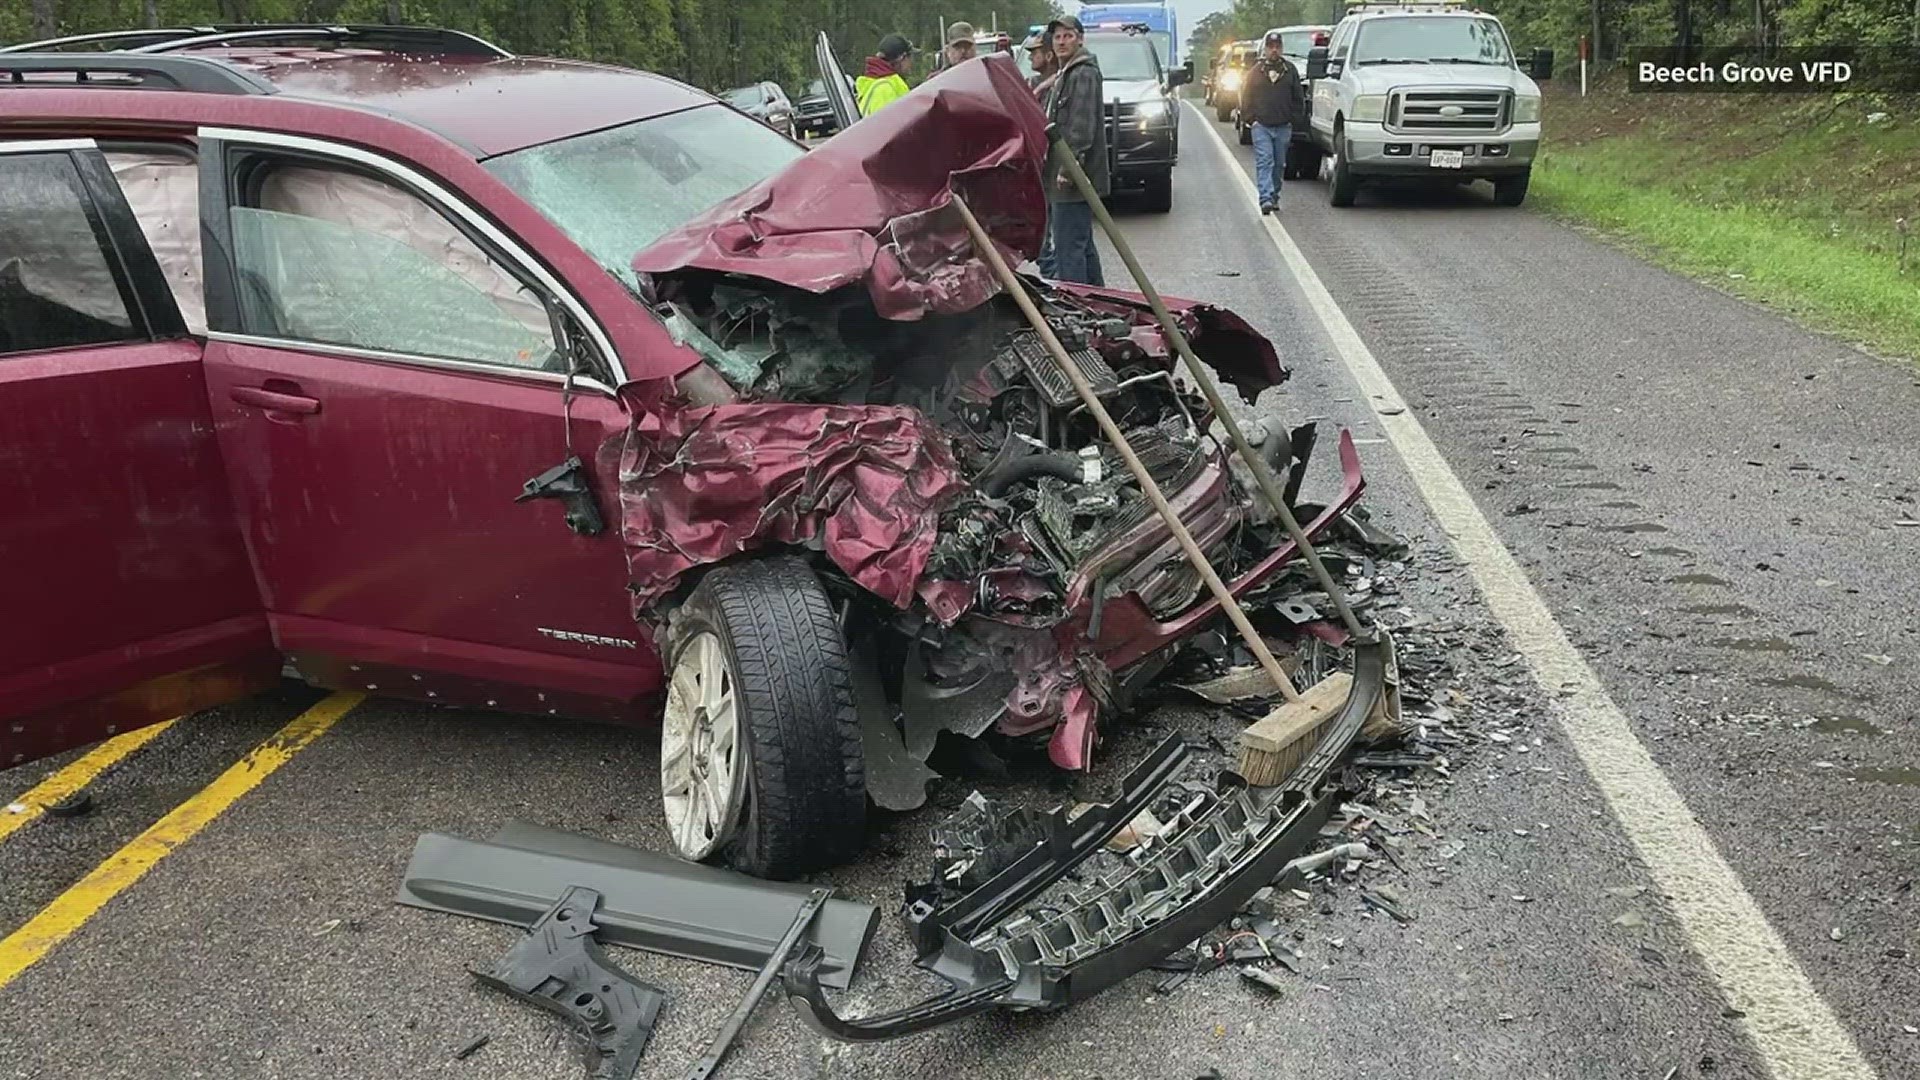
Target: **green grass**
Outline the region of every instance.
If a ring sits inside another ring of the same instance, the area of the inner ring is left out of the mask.
[[[1533,196],[1545,210],[1612,235],[1656,261],[1739,295],[1780,308],[1806,324],[1848,337],[1882,353],[1920,359],[1920,117],[1866,102],[1847,109],[1825,99],[1766,104],[1751,96],[1710,99],[1617,95],[1552,101],[1547,147],[1534,173]],[[1895,217],[1906,216],[1913,227],[1904,275],[1898,265]],[[1890,119],[1873,125],[1863,121],[1867,111],[1888,111]]]

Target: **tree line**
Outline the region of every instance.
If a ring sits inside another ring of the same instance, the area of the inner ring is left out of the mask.
[[[771,79],[796,92],[818,76],[812,55],[815,34],[826,29],[842,63],[854,76],[885,34],[900,32],[922,50],[919,75],[930,67],[942,25],[965,20],[985,32],[996,24],[1016,37],[1055,14],[1054,0],[27,0],[0,0],[0,43],[117,29],[244,22],[400,23],[438,26],[474,33],[515,52],[611,62],[667,74],[714,91]]]
[[[1518,50],[1547,47],[1571,61],[1583,36],[1593,45],[1592,57],[1601,61],[1620,60],[1629,46],[1762,46],[1766,48],[1825,45],[1874,46],[1910,45],[1920,49],[1920,0],[1481,0],[1476,6],[1500,17]],[[1279,26],[1334,23],[1345,8],[1344,0],[1236,0],[1230,10],[1210,15],[1193,26],[1188,51],[1202,66],[1226,42],[1258,38],[1266,29]]]

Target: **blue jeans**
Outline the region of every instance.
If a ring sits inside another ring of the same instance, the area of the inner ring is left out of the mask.
[[[1269,126],[1256,123],[1251,126],[1256,166],[1256,182],[1262,206],[1277,206],[1291,133],[1290,125]]]
[[[1053,202],[1050,207],[1050,233],[1055,271],[1054,280],[1100,286],[1104,285],[1100,262],[1094,240],[1094,221],[1090,205],[1084,202]]]
[[[1043,240],[1035,260],[1041,277],[1048,280],[1057,280],[1057,267],[1053,249],[1052,226],[1052,214],[1043,228]]]

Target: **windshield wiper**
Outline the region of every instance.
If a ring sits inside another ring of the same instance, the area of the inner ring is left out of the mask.
[[[1508,66],[1505,61],[1482,58],[1452,57],[1441,57],[1437,58],[1429,58],[1428,63],[1447,63],[1470,64],[1497,66]]]
[[[1378,64],[1384,65],[1393,64],[1423,64],[1430,61],[1414,58],[1375,58],[1354,61],[1356,66],[1362,66]]]

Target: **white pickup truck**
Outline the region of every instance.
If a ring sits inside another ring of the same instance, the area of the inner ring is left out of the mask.
[[[1311,51],[1307,72],[1312,88],[1311,124],[1314,140],[1329,158],[1328,187],[1332,206],[1351,206],[1365,178],[1425,178],[1451,183],[1491,179],[1497,204],[1516,207],[1524,201],[1541,135],[1541,94],[1536,81],[1551,78],[1553,51],[1537,49],[1523,71],[1501,22],[1491,15],[1444,0],[1436,2],[1354,4],[1336,27],[1329,44]]]

